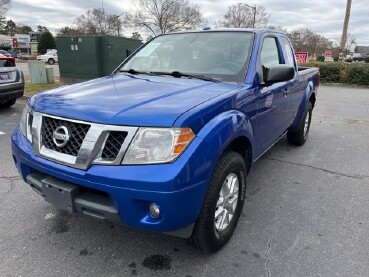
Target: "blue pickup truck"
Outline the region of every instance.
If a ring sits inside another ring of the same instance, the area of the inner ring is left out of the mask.
[[[139,48],[109,76],[77,84],[64,86],[35,95],[26,104],[19,127],[12,133],[12,148],[15,164],[24,180],[48,202],[59,208],[115,223],[122,223],[138,229],[165,233],[186,238],[196,247],[206,252],[215,252],[228,242],[234,232],[242,210],[245,197],[247,176],[254,162],[287,133],[287,140],[293,145],[303,145],[307,139],[319,81],[318,69],[298,67],[289,39],[282,33],[270,30],[242,29],[214,30],[190,31],[160,35]]]

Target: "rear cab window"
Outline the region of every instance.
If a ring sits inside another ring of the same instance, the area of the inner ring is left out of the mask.
[[[286,37],[281,37],[280,40],[281,43],[284,56],[284,60],[285,64],[292,66],[296,68],[295,59],[295,57],[294,57],[290,42],[289,41]]]

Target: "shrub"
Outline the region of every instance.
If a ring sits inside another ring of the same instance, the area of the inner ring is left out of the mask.
[[[340,82],[340,76],[341,64],[337,63],[323,63],[319,65],[319,67],[321,76],[321,80],[325,82],[331,82],[335,83]]]
[[[349,63],[352,63],[353,59],[351,58],[347,58],[345,61]]]
[[[343,82],[343,83],[347,81],[347,72],[349,64],[345,63],[342,63],[340,67],[339,75],[340,79],[339,77],[339,82]]]
[[[369,56],[368,56],[366,57],[365,58],[365,63],[369,63]]]
[[[337,56],[333,58],[333,61],[337,62],[339,59],[339,57]]]
[[[321,82],[334,83],[344,83],[360,85],[364,85],[369,86],[369,64],[365,63],[325,63],[311,62],[301,65],[304,66],[309,66],[318,67],[320,71],[321,77]]]
[[[322,54],[321,56],[317,56],[317,59],[316,60],[320,62],[324,62],[325,60],[325,58]]]
[[[356,84],[365,85],[369,85],[369,66],[365,64],[358,64],[354,63],[354,64],[347,66],[346,72],[346,76],[342,81],[345,83]]]
[[[305,66],[314,67],[319,67],[320,62],[312,60],[313,61],[311,61],[306,64],[305,65]]]

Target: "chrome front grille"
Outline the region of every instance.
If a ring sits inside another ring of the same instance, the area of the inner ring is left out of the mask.
[[[48,149],[58,152],[76,157],[89,130],[91,126],[89,124],[85,124],[68,121],[45,116],[43,118],[41,134],[42,144]],[[62,147],[58,147],[53,140],[53,135],[56,129],[61,126],[65,126],[69,130],[70,138],[66,145]]]
[[[33,112],[32,128],[33,147],[35,154],[56,162],[80,169],[87,169],[93,164],[116,165],[120,165],[129,145],[137,131],[138,127],[121,126],[100,124],[69,119]],[[64,130],[61,135],[58,130]]]

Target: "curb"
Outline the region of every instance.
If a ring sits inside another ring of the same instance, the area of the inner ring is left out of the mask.
[[[369,88],[369,86],[367,85],[361,85],[345,83],[334,83],[324,82],[324,81],[319,84],[325,86],[339,87],[356,88]]]
[[[25,95],[24,95],[18,99],[27,100],[31,98],[31,96]]]

